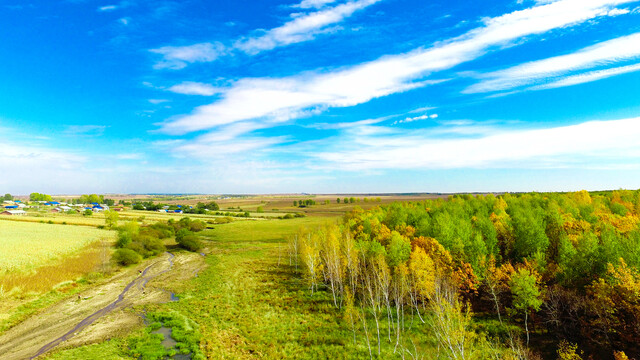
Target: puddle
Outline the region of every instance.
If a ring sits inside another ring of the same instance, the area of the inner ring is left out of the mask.
[[[163,335],[164,340],[160,343],[165,349],[169,349],[173,348],[177,345],[177,341],[172,337],[172,329],[167,327],[162,326],[158,329],[152,332],[152,334],[159,334]],[[175,354],[174,356],[167,358],[174,360],[189,360],[192,358],[191,354]]]
[[[164,338],[164,339],[161,343],[166,349],[174,347],[177,343],[172,337],[172,328],[162,327],[152,332],[154,334],[162,334]]]

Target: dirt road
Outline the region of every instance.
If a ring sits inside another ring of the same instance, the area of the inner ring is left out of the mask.
[[[132,312],[123,310],[135,305],[165,302],[170,299],[170,292],[163,288],[169,281],[190,277],[198,269],[205,265],[201,255],[183,253],[176,256],[166,253],[138,269],[133,269],[117,275],[108,282],[85,291],[76,296],[63,300],[11,329],[0,337],[0,359],[4,360],[33,359],[57,347],[71,347],[105,340],[119,333],[126,332],[140,324],[141,319]],[[142,274],[137,273],[142,269]]]

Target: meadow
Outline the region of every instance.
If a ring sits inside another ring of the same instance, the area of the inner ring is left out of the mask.
[[[49,355],[47,359],[65,360],[78,359],[102,359],[106,353],[109,359],[160,359],[172,353],[163,348],[159,336],[153,333],[159,322],[172,324],[174,338],[178,341],[177,347],[191,353],[193,359],[370,359],[369,351],[361,330],[355,336],[343,314],[336,312],[329,291],[318,291],[312,294],[301,270],[291,264],[287,252],[286,238],[302,228],[313,229],[338,222],[339,218],[322,216],[284,220],[232,222],[201,232],[209,250],[206,259],[208,268],[186,283],[164,285],[169,290],[175,292],[180,300],[145,308],[150,324],[123,338],[117,337],[105,342],[72,349],[60,350]],[[419,325],[417,317],[411,332],[411,338],[425,359],[447,358],[430,333],[430,326]],[[403,358],[402,354],[395,349],[394,342],[382,342],[380,358]],[[366,320],[370,329],[376,328],[373,319]]]

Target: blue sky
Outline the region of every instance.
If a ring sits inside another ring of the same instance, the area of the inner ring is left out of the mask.
[[[406,0],[190,1],[151,0],[107,1],[88,0],[44,1],[4,0],[0,10],[0,191],[15,193],[209,193],[550,191],[640,188],[640,0],[519,0],[480,2],[420,1]]]

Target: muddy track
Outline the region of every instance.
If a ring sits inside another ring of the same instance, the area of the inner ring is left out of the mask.
[[[167,292],[160,289],[146,289],[148,283],[155,278],[170,271],[174,264],[174,255],[166,252],[164,259],[156,261],[148,266],[136,277],[137,271],[131,272],[117,276],[109,282],[88,290],[74,298],[67,299],[47,309],[43,313],[29,319],[13,328],[0,337],[0,359],[34,359],[48,352],[64,342],[78,335],[84,330],[106,315],[129,306],[145,303],[162,301]],[[120,286],[126,282],[124,289]]]

